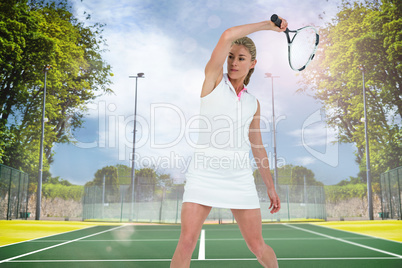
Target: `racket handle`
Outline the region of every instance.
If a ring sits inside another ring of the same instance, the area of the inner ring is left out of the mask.
[[[275,23],[274,24],[278,27],[280,27],[282,22],[282,21],[277,14],[273,14],[271,17],[271,21]]]

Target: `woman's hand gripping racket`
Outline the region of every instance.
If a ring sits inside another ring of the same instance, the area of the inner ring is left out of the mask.
[[[310,26],[306,26],[301,28],[297,30],[290,30],[287,28],[284,32],[286,35],[288,43],[288,57],[290,66],[293,70],[297,71],[301,71],[305,69],[310,62],[314,58],[319,42],[319,38],[318,31],[314,27]],[[275,14],[271,16],[271,20],[276,26],[280,27],[282,20]],[[289,33],[296,33],[291,40]]]

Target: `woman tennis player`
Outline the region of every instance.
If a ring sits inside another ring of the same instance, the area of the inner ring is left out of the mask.
[[[202,226],[212,207],[225,208],[230,208],[238,224],[240,230],[249,248],[264,267],[278,267],[277,258],[272,248],[265,244],[262,235],[260,204],[255,185],[249,158],[250,147],[266,187],[271,203],[269,208],[271,213],[279,212],[281,205],[270,174],[268,159],[266,151],[262,144],[260,129],[260,106],[258,100],[246,91],[245,85],[249,83],[251,75],[256,64],[256,49],[253,41],[246,36],[251,33],[263,30],[284,31],[287,27],[287,20],[282,20],[281,28],[276,27],[274,23],[269,21],[238,26],[227,29],[221,36],[205,68],[205,79],[201,91],[200,124],[200,133],[192,161],[186,174],[186,182],[181,215],[181,234],[170,267],[189,267],[192,254],[195,248]],[[223,65],[227,59],[227,73],[223,73]]]

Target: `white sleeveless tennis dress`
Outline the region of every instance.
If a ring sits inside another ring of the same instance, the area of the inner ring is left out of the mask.
[[[199,122],[199,135],[197,145],[186,175],[186,181],[183,202],[190,202],[218,208],[251,209],[260,208],[259,200],[250,163],[250,142],[248,137],[250,124],[257,109],[257,101],[255,97],[248,93],[245,88],[237,95],[227,75],[225,73],[221,82],[211,93],[201,99]]]

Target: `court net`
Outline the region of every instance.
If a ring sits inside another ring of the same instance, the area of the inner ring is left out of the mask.
[[[380,180],[381,194],[381,203],[382,211],[379,216],[383,219],[389,218],[394,219],[402,219],[402,202],[401,198],[402,194],[402,167],[398,167],[387,172],[381,174]]]
[[[0,220],[8,220],[22,218],[27,219],[25,218],[29,217],[27,210],[28,202],[28,185],[29,181],[28,174],[13,168],[0,164]]]

